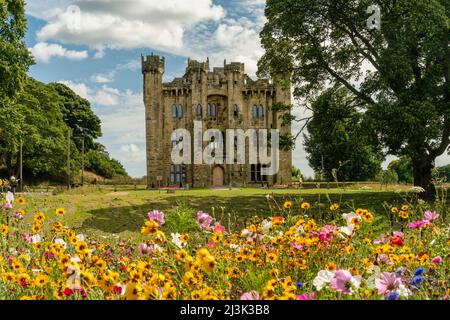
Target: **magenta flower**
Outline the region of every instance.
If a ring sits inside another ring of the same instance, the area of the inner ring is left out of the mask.
[[[352,292],[352,286],[359,287],[360,283],[360,279],[352,276],[352,274],[347,270],[337,270],[334,277],[331,281],[331,288],[337,291],[341,292],[345,294],[351,294]]]
[[[202,211],[199,211],[197,214],[196,220],[200,227],[204,229],[209,229],[211,228],[210,224],[211,225],[213,218],[208,214]]]
[[[156,210],[154,210],[148,213],[148,219],[151,220],[156,221],[160,227],[165,224],[165,216],[163,212]]]
[[[424,220],[431,222],[438,219],[440,215],[438,214],[434,211],[426,211],[424,214]]]
[[[437,256],[431,260],[431,262],[437,264],[442,263],[442,258],[441,256]]]
[[[11,209],[12,207],[12,205],[8,202],[7,202],[3,204],[2,209],[5,211],[7,211]]]
[[[261,300],[261,298],[258,292],[256,291],[252,291],[242,294],[242,296],[240,298],[240,300]]]
[[[315,292],[311,293],[305,293],[300,295],[296,295],[296,299],[299,300],[306,301],[313,300],[317,300],[317,293]]]
[[[402,283],[402,282],[401,278],[398,278],[395,273],[392,273],[384,272],[381,274],[381,278],[375,280],[375,285],[378,290],[378,295],[383,295],[394,291],[399,288],[399,287]]]
[[[419,221],[415,221],[408,224],[408,227],[411,229],[419,229],[424,227],[425,226],[429,225],[430,221],[426,220],[417,220]]]
[[[319,234],[319,240],[323,242],[331,242],[333,238],[333,233],[337,230],[337,226],[327,225],[322,228],[320,233]]]
[[[143,255],[150,254],[153,250],[154,249],[150,246],[149,246],[145,243],[141,243],[138,248],[139,253]]]

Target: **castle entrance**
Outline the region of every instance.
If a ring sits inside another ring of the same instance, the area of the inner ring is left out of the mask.
[[[224,185],[224,170],[222,167],[218,166],[213,169],[213,186],[216,187],[220,187]]]

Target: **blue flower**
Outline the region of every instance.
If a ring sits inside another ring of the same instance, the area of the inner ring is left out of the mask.
[[[302,288],[303,287],[303,283],[301,282],[297,282],[296,285],[298,288]]]
[[[419,267],[421,268],[417,268],[414,273],[414,276],[419,276],[423,274],[425,270],[423,267]]]
[[[417,288],[421,288],[420,283],[424,282],[424,278],[420,276],[416,276],[412,279],[411,284],[413,285]]]
[[[399,294],[395,291],[393,292],[388,294],[386,297],[387,300],[397,300],[399,296]]]
[[[402,268],[398,268],[395,272],[395,274],[398,276],[396,277],[401,277],[403,273],[403,269]]]

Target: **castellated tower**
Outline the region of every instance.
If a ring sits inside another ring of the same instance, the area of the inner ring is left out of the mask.
[[[153,54],[142,59],[142,69],[144,81],[144,100],[146,112],[147,168],[148,188],[155,188],[165,186],[187,186],[194,187],[217,186],[261,186],[291,183],[292,151],[280,151],[279,172],[273,176],[261,175],[262,164],[232,164],[220,163],[212,165],[197,165],[191,164],[179,165],[171,163],[171,154],[174,143],[172,134],[176,129],[183,128],[190,131],[192,140],[194,139],[194,121],[200,121],[204,131],[211,129],[219,129],[226,140],[226,129],[241,129],[245,132],[249,129],[279,129],[281,134],[291,132],[290,126],[282,126],[281,121],[282,111],[272,110],[272,106],[277,103],[291,104],[290,88],[285,90],[265,79],[252,80],[245,72],[245,64],[236,62],[228,63],[224,61],[223,67],[216,67],[210,70],[209,59],[205,62],[188,59],[185,74],[169,83],[163,83],[162,80],[165,69],[165,59]],[[247,138],[246,159],[249,157]],[[203,142],[203,147],[207,146],[210,142]]]

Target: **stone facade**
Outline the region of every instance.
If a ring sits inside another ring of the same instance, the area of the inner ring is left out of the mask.
[[[194,120],[202,121],[204,131],[211,128],[218,129],[225,133],[227,129],[279,129],[281,134],[291,132],[290,126],[281,126],[280,113],[270,109],[274,104],[279,102],[290,105],[291,101],[290,90],[284,90],[266,80],[253,81],[245,72],[243,63],[228,63],[224,62],[224,66],[210,71],[208,59],[205,63],[189,59],[185,75],[166,84],[162,81],[165,68],[165,58],[153,55],[142,58],[142,69],[144,80],[144,99],[146,114],[147,168],[148,187],[177,186],[203,187],[212,186],[255,186],[281,184],[291,184],[291,174],[292,156],[291,151],[280,150],[279,172],[273,176],[261,176],[260,171],[261,166],[248,164],[192,165],[172,165],[171,160],[173,141],[172,133],[175,129],[184,128],[190,131],[193,140]],[[210,143],[204,142],[204,148]]]

